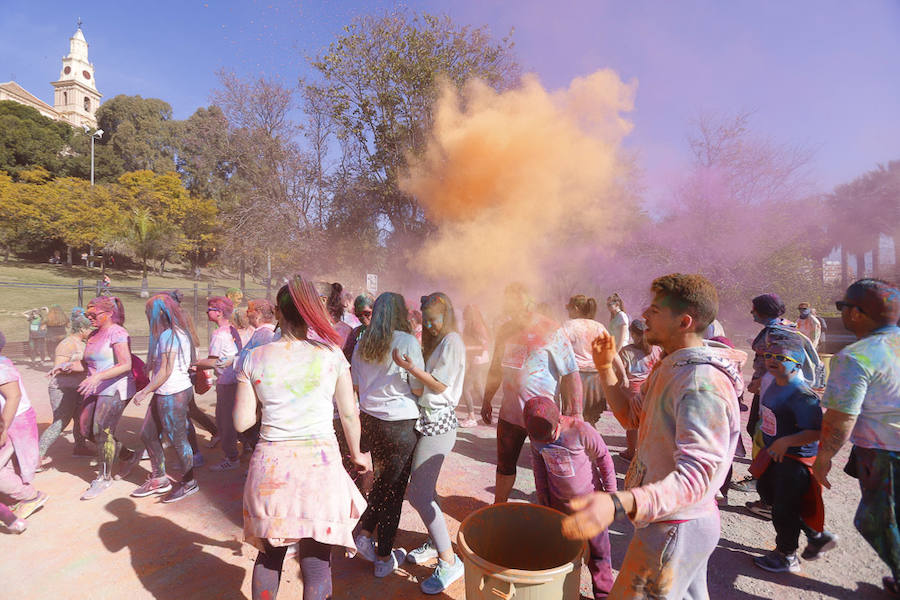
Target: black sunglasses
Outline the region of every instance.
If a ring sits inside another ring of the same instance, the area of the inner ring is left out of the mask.
[[[865,314],[865,312],[859,305],[843,301],[836,301],[835,305],[838,311],[842,311],[846,308],[856,308],[860,313]]]

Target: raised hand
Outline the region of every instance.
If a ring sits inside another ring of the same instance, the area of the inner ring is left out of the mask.
[[[613,337],[605,331],[600,333],[596,339],[592,343],[592,355],[595,366],[598,371],[603,371],[613,367],[612,366],[617,354]]]

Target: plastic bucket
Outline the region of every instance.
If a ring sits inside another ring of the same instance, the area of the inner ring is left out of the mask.
[[[458,536],[458,546],[465,568],[466,600],[579,600],[581,564],[585,545],[582,541],[566,539],[562,534],[560,526],[565,514],[547,507],[524,503],[506,503],[485,507],[470,514],[461,524]]]

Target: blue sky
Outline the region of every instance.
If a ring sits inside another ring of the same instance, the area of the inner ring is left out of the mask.
[[[407,3],[411,9],[447,13],[462,24],[487,25],[498,38],[515,29],[513,37],[523,70],[534,72],[551,88],[566,86],[571,79],[610,66],[625,80],[638,80],[634,128],[626,144],[639,152],[648,180],[650,197],[658,197],[679,175],[688,160],[685,139],[692,118],[705,109],[729,114],[741,110],[755,110],[753,125],[757,133],[781,142],[806,146],[815,151],[811,175],[822,191],[889,160],[900,159],[900,3],[895,0],[758,2],[687,1],[669,2],[445,0]],[[181,1],[80,3],[76,9],[71,2],[0,0],[0,81],[13,79],[45,101],[52,101],[51,81],[56,79],[78,17],[82,17],[98,86],[106,99],[118,94],[136,94],[168,100],[179,119],[208,103],[217,70],[224,67],[242,74],[271,74],[289,82],[311,74],[304,60],[326,46],[355,15],[391,9],[392,2],[291,2],[275,0],[261,2]]]

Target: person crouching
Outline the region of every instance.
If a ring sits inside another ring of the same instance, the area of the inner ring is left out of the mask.
[[[597,491],[615,492],[617,488],[615,469],[607,447],[599,432],[587,423],[573,417],[561,415],[559,409],[552,399],[544,397],[534,397],[525,402],[524,418],[528,435],[531,441],[532,462],[538,502],[567,514],[573,513],[569,503],[572,499]],[[588,565],[591,574],[595,599],[607,598],[614,581],[611,566],[609,530],[605,530],[588,541],[590,555]]]

